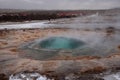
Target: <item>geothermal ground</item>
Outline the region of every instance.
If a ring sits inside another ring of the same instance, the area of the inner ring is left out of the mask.
[[[107,80],[112,77],[110,75],[120,71],[120,46],[119,41],[120,43],[119,29],[118,22],[114,23],[117,27],[114,27],[108,26],[110,20],[110,23],[111,21],[111,17],[98,17],[97,15],[91,15],[93,16],[88,16],[79,20],[79,19],[80,18],[74,19],[64,19],[50,22],[45,24],[50,26],[50,28],[46,27],[46,28],[41,27],[43,28],[36,27],[33,29],[34,24],[30,24],[32,25],[32,29],[22,29],[27,27],[26,22],[22,25],[18,24],[20,26],[25,26],[20,29],[16,29],[15,30],[17,24],[15,25],[14,24],[9,26],[4,24],[1,24],[0,26],[6,26],[5,28],[9,27],[10,30],[3,30],[4,27],[1,27],[0,40],[0,78],[8,80],[9,76],[11,76],[9,80],[14,80],[16,79],[11,79],[12,78],[17,75],[20,76],[24,74],[24,76],[28,75],[24,73],[30,73],[28,74],[33,76],[35,72],[38,75],[36,80],[47,80],[45,76],[52,80],[103,80]],[[78,46],[73,48],[69,48],[67,47],[73,45],[75,46],[72,41],[68,41],[70,40],[74,40],[75,42],[82,43],[82,45],[76,45]],[[105,28],[99,26],[104,26],[102,21],[101,23],[100,21],[108,19],[109,18],[109,22],[105,22],[108,24],[104,24]],[[43,42],[47,43],[47,47],[45,46],[40,46]],[[77,25],[78,21],[80,21],[83,24],[78,24]],[[88,27],[88,25],[91,26],[98,26],[98,27]],[[79,28],[79,26],[87,26],[85,28],[83,27]],[[115,78],[110,80],[120,80]],[[15,26],[15,27],[11,28],[10,26]],[[87,25],[83,25],[84,22]],[[109,25],[113,25],[112,23]],[[69,27],[65,26],[70,26],[70,29]],[[69,25],[74,24],[71,26]],[[31,26],[28,27],[31,28]],[[43,75],[43,77],[40,76]],[[43,79],[40,78],[45,78]]]

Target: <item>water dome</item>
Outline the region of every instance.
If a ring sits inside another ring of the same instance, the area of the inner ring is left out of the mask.
[[[52,49],[75,49],[80,47],[84,45],[84,42],[81,41],[76,39],[71,38],[59,37],[52,37],[41,41],[39,44],[39,48]]]

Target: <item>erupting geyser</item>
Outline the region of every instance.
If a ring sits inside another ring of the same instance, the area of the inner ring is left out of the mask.
[[[83,42],[79,40],[70,38],[60,37],[53,37],[46,39],[40,42],[39,44],[39,48],[52,49],[75,49],[80,47],[84,45],[84,42]]]

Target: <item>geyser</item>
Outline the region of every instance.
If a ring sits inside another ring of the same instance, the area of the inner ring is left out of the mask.
[[[30,58],[36,59],[39,60],[47,60],[53,58],[57,56],[64,55],[78,55],[78,52],[75,51],[83,48],[85,48],[83,47],[87,44],[86,43],[80,40],[75,38],[61,37],[47,37],[49,38],[39,39],[38,39],[27,44],[21,47],[21,52],[22,50],[24,54],[20,54],[21,57]],[[68,53],[69,52],[71,53]]]
[[[40,45],[37,47],[41,48],[50,49],[75,49],[80,47],[84,45],[84,42],[81,41],[76,39],[63,37],[52,37],[41,41],[38,45]]]

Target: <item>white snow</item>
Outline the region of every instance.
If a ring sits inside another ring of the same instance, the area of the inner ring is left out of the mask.
[[[120,80],[120,73],[115,73],[117,74],[106,75],[108,76],[102,77],[106,80]]]
[[[55,79],[50,79],[45,76],[46,75],[41,75],[38,73],[17,73],[19,74],[11,75],[9,78],[9,80],[53,80]]]
[[[49,27],[48,24],[44,24],[48,22],[33,22],[35,23],[31,22],[33,23],[23,23],[17,24],[19,23],[7,24],[2,25],[4,24],[0,25],[0,30],[5,29],[19,29],[32,28],[44,28]]]

